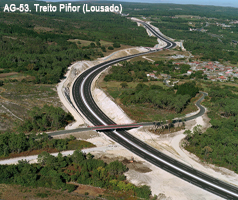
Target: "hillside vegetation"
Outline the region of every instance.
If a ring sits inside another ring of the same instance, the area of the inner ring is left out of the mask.
[[[236,94],[238,90],[237,87],[226,86],[221,88],[220,86],[210,86],[211,88],[209,92],[209,98],[205,101],[204,105],[210,109],[208,115],[211,119],[210,123],[212,126],[203,133],[200,131],[195,131],[194,134],[187,136],[188,143],[186,149],[195,154],[207,162],[215,164],[219,166],[227,167],[229,169],[233,170],[238,174],[238,153],[237,155],[238,141],[238,95]]]
[[[105,46],[100,44],[100,40],[108,41],[113,43],[114,48],[119,48],[121,44],[137,46],[153,46],[156,42],[156,38],[150,38],[143,27],[139,27],[130,20],[122,17],[113,13],[90,13],[85,15],[82,13],[49,13],[34,13],[6,13],[0,12],[0,68],[4,69],[1,73],[5,73],[13,71],[25,73],[35,77],[35,83],[57,83],[62,78],[65,73],[67,68],[72,62],[80,60],[88,60],[103,56],[103,54],[106,50]],[[68,41],[71,39],[78,39],[92,41],[91,45],[85,46]],[[32,7],[34,2],[24,1],[20,3],[29,3]],[[1,2],[0,6],[4,6],[4,2]],[[41,5],[46,5],[46,3],[41,2]]]

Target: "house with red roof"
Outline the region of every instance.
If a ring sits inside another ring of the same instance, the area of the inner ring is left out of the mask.
[[[227,77],[221,76],[217,78],[217,80],[221,81],[224,82],[222,81],[227,81]]]

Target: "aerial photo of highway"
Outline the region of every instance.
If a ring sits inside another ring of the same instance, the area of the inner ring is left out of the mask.
[[[179,1],[175,0],[161,1],[126,0],[122,1],[67,1],[1,0],[0,5],[0,170],[0,199],[8,200],[23,199],[109,199],[194,200],[203,200],[238,199],[238,35],[238,3],[225,1]]]

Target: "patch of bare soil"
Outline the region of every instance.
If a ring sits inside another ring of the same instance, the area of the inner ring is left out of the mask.
[[[66,134],[54,136],[51,136],[55,139],[63,139],[71,137],[69,136],[71,135],[77,138],[78,139],[83,140],[87,140],[91,138],[99,137],[99,134],[95,131],[81,131],[83,132],[79,132]]]
[[[35,106],[42,107],[46,104],[51,105],[58,107],[63,107],[59,99],[55,90],[55,85],[36,85],[31,83],[15,82],[13,83],[6,83],[1,87],[0,92],[0,130],[14,129],[14,123],[19,121],[19,118],[24,120],[28,115],[27,111]]]
[[[18,72],[12,72],[8,73],[2,73],[0,74],[0,78],[4,78],[10,76],[18,74]]]
[[[184,130],[186,128],[183,126],[178,127],[178,123],[174,125],[174,127],[172,127],[169,129],[168,130],[167,125],[165,125],[162,127],[166,126],[166,128],[162,128],[161,126],[157,128],[157,127],[154,126],[148,130],[156,135],[169,134],[180,131],[180,130]]]
[[[109,163],[117,160],[122,162],[125,165],[131,170],[134,170],[138,172],[143,173],[151,172],[152,170],[145,165],[144,162],[140,161],[138,161],[134,160],[134,157],[131,157],[131,159],[129,159],[122,157],[115,157],[117,156],[112,157],[108,157],[105,155],[103,155],[98,158],[104,161],[104,162]]]
[[[88,193],[88,196],[91,197],[98,197],[98,195],[103,195],[106,190],[101,188],[95,187],[89,185],[75,184],[75,183],[73,184],[78,186],[78,187],[74,192],[79,194],[84,195],[87,193]]]
[[[16,185],[12,185],[0,184],[0,199],[9,200],[37,200],[41,199],[50,200],[67,200],[65,199],[82,200],[86,198],[81,196],[80,196],[75,192],[69,193],[66,191],[55,190],[46,188],[37,188],[25,187]]]
[[[26,151],[18,153],[12,153],[7,157],[0,157],[0,160],[5,160],[13,158],[22,157],[34,155],[38,155],[44,151],[48,152],[49,153],[54,153],[59,151],[56,149],[48,148],[44,148],[46,149],[34,150],[30,151]]]
[[[135,160],[132,162],[133,159],[129,160],[125,159],[121,162],[123,162],[123,164],[125,164],[129,169],[134,170],[140,173],[144,173],[151,172],[152,170],[146,166],[145,165],[143,162],[139,161],[135,161]]]
[[[3,38],[7,38],[15,40],[17,39],[17,37],[5,36],[3,36]]]
[[[54,29],[47,27],[45,27],[35,26],[34,29],[36,31],[49,32],[54,30]]]
[[[107,56],[117,51],[130,48],[134,48],[132,46],[126,45],[121,45],[121,47],[119,48],[114,48],[114,50],[108,50],[107,48],[107,52],[103,52],[104,56]]]

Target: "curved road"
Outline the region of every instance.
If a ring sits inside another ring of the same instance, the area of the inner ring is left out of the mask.
[[[50,136],[53,136],[65,134],[84,131],[93,130],[100,131],[112,129],[127,129],[136,128],[142,126],[150,126],[155,125],[155,124],[159,126],[160,124],[160,122],[138,122],[140,123],[124,124],[119,124],[105,125],[86,127],[82,128],[78,128],[70,130],[65,130],[50,132],[46,133]],[[201,103],[201,102],[207,94],[208,93],[200,92],[204,95],[196,102],[196,104],[199,108],[199,112],[197,114],[184,118],[183,121],[187,121],[192,120],[198,117],[203,115],[205,112],[205,108],[199,104]],[[172,123],[181,122],[182,122],[182,119],[176,119],[178,120],[173,120]]]
[[[220,181],[220,180],[203,173],[172,158],[155,149],[131,135],[124,130],[115,131],[109,130],[103,132],[109,137],[129,150],[153,164],[167,171],[197,186],[220,196],[226,199],[238,199],[238,188],[224,182]],[[105,125],[116,124],[102,112],[93,99],[91,92],[91,86],[92,82],[97,75],[102,71],[111,65],[117,63],[121,61],[130,59],[134,57],[157,51],[157,50],[124,57],[105,62],[97,65],[87,70],[80,75],[74,82],[72,90],[73,94],[73,98],[77,107],[80,111],[90,122],[96,126]],[[143,25],[147,28],[156,36],[167,43],[166,47],[167,49],[175,47],[175,43],[168,40],[169,39],[164,38],[147,24],[143,23]],[[200,106],[200,112],[204,112],[202,106]],[[192,116],[192,118],[196,118],[198,116]],[[197,101],[198,106],[201,105]]]

